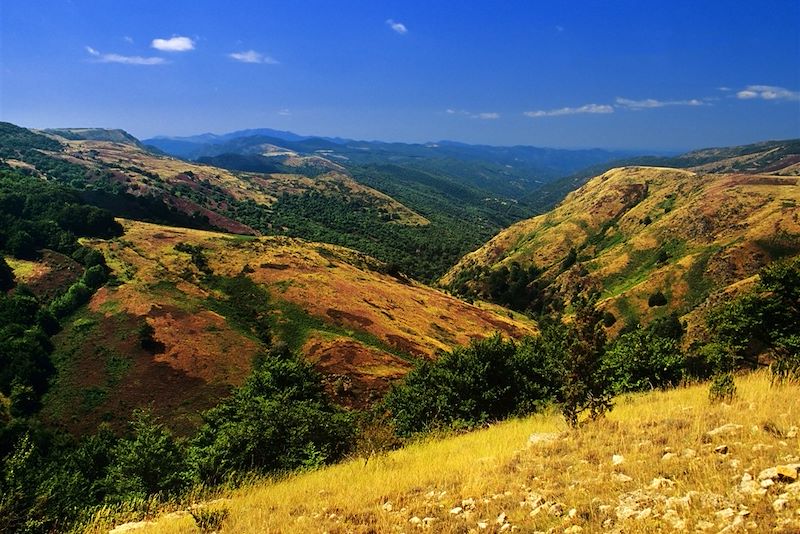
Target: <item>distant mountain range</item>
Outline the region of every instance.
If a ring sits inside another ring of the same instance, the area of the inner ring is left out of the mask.
[[[637,156],[642,152],[593,149],[570,150],[522,146],[504,147],[466,144],[450,141],[431,142],[422,144],[355,140],[338,138],[302,136],[289,132],[263,128],[239,131],[221,135],[208,134],[186,137],[157,137],[144,140],[145,144],[172,156],[215,164],[234,170],[260,171],[256,162],[261,162],[264,172],[271,172],[277,159],[287,158],[286,150],[302,155],[318,155],[350,166],[393,165],[446,175],[459,181],[490,192],[512,198],[518,198],[553,180],[579,171],[584,168],[622,158]],[[247,160],[236,160],[227,156],[231,155],[249,156]],[[236,167],[237,161],[246,167]],[[226,156],[221,161],[215,158]]]

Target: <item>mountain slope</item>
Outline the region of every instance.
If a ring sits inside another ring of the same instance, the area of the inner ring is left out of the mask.
[[[611,170],[593,179],[574,192],[550,213],[517,223],[462,260],[442,278],[442,283],[460,292],[487,295],[493,274],[504,268],[535,266],[547,292],[566,302],[576,293],[590,288],[599,290],[608,310],[629,323],[651,319],[671,311],[685,314],[704,302],[712,292],[748,278],[773,259],[800,253],[800,190],[798,178],[757,174],[703,174],[668,168],[634,167]],[[650,297],[660,291],[666,299],[666,305],[651,305]]]
[[[221,531],[244,532],[380,532],[430,530],[436,532],[637,532],[754,531],[796,532],[800,527],[800,483],[761,471],[800,461],[797,455],[799,418],[795,387],[770,388],[768,378],[758,375],[739,379],[739,395],[733,405],[709,404],[705,385],[626,398],[604,420],[570,432],[557,415],[542,415],[501,423],[484,430],[408,445],[403,449],[367,459],[357,458],[342,464],[273,481],[260,482],[224,495],[221,499],[201,504],[207,510],[228,510]],[[135,525],[144,533],[200,532],[189,512],[177,511]],[[762,490],[759,478],[772,482]],[[91,532],[100,532],[104,525],[100,521]]]
[[[474,306],[395,274],[387,274],[385,265],[350,249],[281,237],[251,238],[125,221],[125,235],[117,240],[85,242],[103,253],[119,282],[101,289],[56,339],[58,378],[45,401],[44,417],[79,432],[91,429],[102,419],[124,422],[134,407],[149,404],[181,432],[196,426],[199,412],[216,404],[232,385],[240,384],[249,371],[254,357],[275,341],[283,341],[301,352],[327,376],[329,392],[344,405],[365,406],[386,390],[391,381],[404,375],[416,358],[434,358],[437,352],[498,331],[516,338],[536,331],[534,325],[492,305]]]

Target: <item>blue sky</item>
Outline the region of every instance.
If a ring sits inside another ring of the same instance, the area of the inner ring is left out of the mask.
[[[729,1],[442,1],[176,1],[28,0],[0,3],[1,44],[0,119],[31,127],[98,126],[123,128],[141,138],[159,134],[180,135],[268,126],[308,134],[402,141],[454,140],[490,144],[528,144],[541,146],[679,149],[746,143],[766,139],[800,137],[800,4],[797,0]]]

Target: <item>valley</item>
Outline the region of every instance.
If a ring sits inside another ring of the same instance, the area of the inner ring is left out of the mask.
[[[238,531],[304,531],[310,518],[335,530],[440,528],[444,531],[526,528],[562,531],[727,525],[729,508],[738,506],[755,526],[793,526],[790,514],[743,499],[725,480],[714,478],[708,499],[687,497],[704,483],[677,470],[640,467],[680,449],[693,472],[713,473],[725,455],[709,449],[707,437],[684,430],[722,424],[735,403],[757,420],[746,441],[733,442],[736,475],[792,462],[794,415],[773,413],[797,388],[797,277],[800,246],[798,143],[787,141],[650,157],[616,168],[616,152],[487,147],[440,143],[435,146],[323,140],[277,132],[288,139],[234,134],[161,142],[159,150],[121,130],[72,128],[34,131],[6,123],[0,125],[1,317],[0,454],[6,471],[15,462],[0,529],[44,532],[66,524],[93,533],[121,528],[194,533],[213,520]],[[634,474],[578,468],[572,473],[600,502],[566,484],[556,465],[604,465],[600,457],[620,455],[637,462]],[[329,482],[340,476],[388,488],[376,499]],[[631,449],[624,436],[643,431],[644,412],[659,441]],[[333,488],[300,511],[294,495],[321,484]],[[291,510],[273,503],[267,516],[252,512],[282,494]],[[188,142],[196,162],[163,153],[185,150]],[[652,481],[684,493],[667,496],[652,489]],[[690,499],[686,508],[669,507],[677,499]],[[507,485],[513,475],[527,479],[522,485]]]

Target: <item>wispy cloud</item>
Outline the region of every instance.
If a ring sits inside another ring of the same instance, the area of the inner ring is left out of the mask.
[[[129,36],[123,36],[123,40],[128,43],[131,44],[135,43],[134,42],[133,38]]]
[[[291,116],[291,111],[287,108],[283,108],[277,112],[278,115],[283,116]]]
[[[89,46],[84,47],[88,53],[93,57],[95,62],[102,63],[115,63],[131,65],[140,65],[144,66],[161,65],[168,62],[163,58],[159,57],[127,56],[114,53],[102,53],[95,49]]]
[[[193,50],[195,47],[195,41],[188,37],[182,36],[174,36],[168,39],[156,38],[151,43],[151,47],[161,51],[174,52],[184,52]]]
[[[670,106],[702,106],[707,104],[700,99],[678,100],[663,100],[651,99],[635,100],[618,97],[615,102],[617,106],[633,110],[638,110],[658,108]]]
[[[279,64],[279,61],[272,57],[267,55],[264,55],[254,50],[248,50],[246,51],[230,53],[228,56],[233,60],[245,63],[258,64]]]
[[[465,110],[455,109],[449,108],[445,110],[445,114],[452,115],[456,115],[466,117],[473,119],[488,120],[496,120],[501,117],[500,113],[494,112],[480,112],[476,113]]]
[[[800,100],[800,92],[787,89],[782,87],[763,85],[751,85],[736,93],[736,98],[745,100],[752,99],[775,100],[784,100],[795,101]]]
[[[572,115],[577,114],[606,114],[613,113],[614,109],[612,106],[603,104],[589,104],[578,107],[567,107],[550,110],[540,110],[523,112],[523,115],[532,118]]]
[[[392,19],[386,19],[386,23],[392,30],[401,35],[408,33],[408,30],[404,23],[397,22]]]

